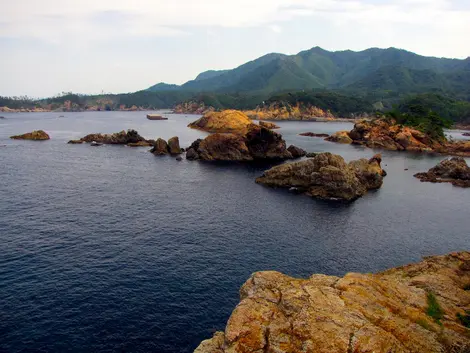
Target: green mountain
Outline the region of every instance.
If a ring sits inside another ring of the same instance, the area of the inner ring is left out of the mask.
[[[170,89],[197,92],[220,92],[224,93],[247,92],[258,94],[269,94],[285,91],[320,89],[330,89],[361,92],[365,94],[380,91],[390,91],[406,93],[438,92],[442,94],[449,94],[464,99],[470,99],[470,58],[463,60],[420,56],[414,53],[395,48],[383,49],[373,48],[358,52],[348,50],[344,51],[330,52],[318,47],[294,55],[268,54],[231,70],[207,71],[198,75],[196,79]]]

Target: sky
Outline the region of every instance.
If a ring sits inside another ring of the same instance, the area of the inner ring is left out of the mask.
[[[459,58],[463,59],[470,56],[470,0],[0,0],[0,95],[9,96],[26,95],[39,98],[64,92],[85,93],[120,93],[141,90],[159,82],[180,84],[196,77],[198,73],[211,69],[233,68],[270,52],[292,54],[317,46],[330,50],[362,50],[372,47],[386,48],[397,47],[428,56]]]

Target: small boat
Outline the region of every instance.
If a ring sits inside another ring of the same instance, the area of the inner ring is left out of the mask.
[[[91,146],[102,146],[103,144],[104,143],[99,143],[95,141],[92,141],[91,144]]]
[[[147,114],[147,119],[152,120],[168,120],[168,118],[162,116],[157,114]]]

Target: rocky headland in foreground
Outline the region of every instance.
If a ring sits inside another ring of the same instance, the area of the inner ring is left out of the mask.
[[[377,274],[348,273],[343,277],[315,274],[307,279],[298,279],[273,271],[254,273],[240,289],[240,302],[231,315],[224,332],[216,332],[212,338],[201,343],[194,353],[256,353],[266,352],[275,353],[314,353],[406,353],[462,353],[470,351],[469,317],[470,303],[470,252],[459,252],[441,256],[426,257],[422,262],[391,269]]]
[[[381,157],[380,153],[369,160],[365,159],[361,159],[346,163],[341,156],[327,152],[318,154],[313,158],[297,162],[283,164],[272,168],[264,172],[263,176],[256,179],[257,183],[264,184],[273,187],[290,188],[294,188],[298,191],[313,197],[323,199],[334,199],[352,201],[366,194],[368,190],[377,189],[381,187],[383,183],[383,177],[387,174],[381,167]]]
[[[30,140],[39,141],[48,140],[51,138],[50,137],[45,131],[41,130],[36,130],[31,132],[20,135],[11,136],[10,138],[12,139],[21,140]]]
[[[442,160],[439,164],[432,168],[427,172],[414,174],[414,176],[424,182],[443,183],[451,183],[456,186],[465,187],[470,187],[470,168],[462,157],[452,157],[454,158]]]
[[[326,138],[327,141],[361,145],[371,148],[380,148],[389,150],[423,152],[433,152],[452,155],[464,156],[470,156],[470,141],[460,141],[452,142],[448,141],[444,138],[441,139],[433,138],[429,135],[419,130],[406,126],[397,124],[392,121],[384,119],[376,119],[369,121],[363,120],[355,124],[351,131],[340,131]]]

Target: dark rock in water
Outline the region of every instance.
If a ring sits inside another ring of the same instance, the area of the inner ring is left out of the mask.
[[[315,137],[319,137],[324,138],[331,136],[329,134],[323,133],[318,133],[308,132],[304,132],[306,133],[301,133],[298,135],[302,136]]]
[[[181,152],[181,148],[179,142],[179,138],[175,136],[169,139],[168,142],[169,153],[173,155],[180,154]]]
[[[132,147],[151,147],[155,144],[148,141],[140,141],[136,143],[128,143],[127,146]]]
[[[462,157],[454,157],[450,159],[446,159],[442,161],[437,165],[429,170],[428,172],[415,174],[414,176],[424,182],[442,183],[447,182],[451,183],[456,186],[465,187],[470,187],[470,168]]]
[[[82,144],[85,142],[81,140],[70,140],[69,142],[68,140],[68,144]]]
[[[306,156],[307,152],[304,150],[300,148],[293,145],[290,145],[287,150],[291,153],[293,158],[299,158],[305,156]]]
[[[307,158],[311,158],[315,157],[318,153],[314,152],[310,152],[306,154],[306,156]]]
[[[50,139],[50,137],[45,131],[41,130],[37,130],[32,132],[21,135],[12,136],[10,137],[11,139],[24,140],[33,140],[37,141],[48,140]]]
[[[465,132],[467,133],[462,133],[462,136],[470,137],[470,132]]]
[[[176,159],[177,161],[181,161],[184,159],[180,156],[177,156]]]
[[[371,160],[363,159],[353,161],[347,164],[341,156],[327,152],[319,154],[313,158],[298,162],[288,163],[278,166],[264,172],[263,176],[256,179],[256,183],[261,183],[273,187],[296,188],[313,197],[324,199],[338,199],[350,201],[354,200],[364,195],[368,190],[380,188],[382,184],[384,173],[380,165],[381,160],[380,155],[375,155]]]
[[[4,116],[0,116],[0,119],[5,119],[5,117]]]
[[[169,153],[169,147],[166,141],[160,138],[158,138],[155,143],[153,149],[150,150],[150,152],[156,155],[165,155]]]
[[[90,134],[80,139],[84,142],[90,143],[94,141],[98,143],[107,144],[120,144],[124,145],[129,144],[135,144],[141,142],[147,142],[147,140],[141,136],[139,134],[137,131],[130,129],[131,130],[110,134],[100,134],[102,133],[94,134]]]
[[[245,135],[239,134],[221,134],[217,133],[207,137],[203,140],[196,140],[187,150],[186,159],[198,159],[212,161],[242,161],[265,160],[283,160],[293,158],[291,153],[287,150],[285,142],[280,134],[265,128],[253,124],[247,127],[247,132]]]

